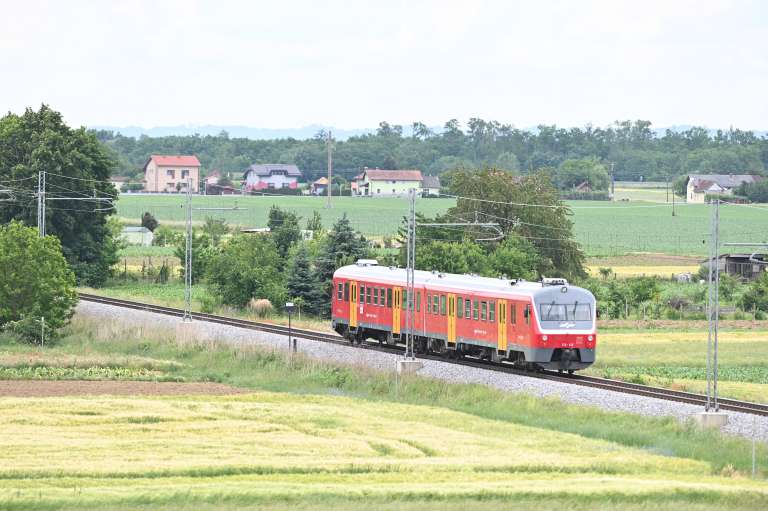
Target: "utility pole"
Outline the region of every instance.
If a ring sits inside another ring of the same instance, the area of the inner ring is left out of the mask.
[[[409,189],[409,209],[407,239],[407,261],[406,310],[406,344],[405,359],[415,359],[413,343],[414,309],[415,279],[415,256],[416,234],[416,189]]]
[[[667,175],[666,178],[666,197],[665,202],[669,203],[669,175]]]
[[[38,176],[38,190],[37,197],[38,201],[37,206],[37,218],[38,232],[40,237],[44,237],[46,234],[46,199],[45,195],[46,185],[46,171],[39,171]]]
[[[187,177],[186,212],[186,236],[185,259],[185,307],[182,321],[187,323],[192,321],[192,266],[193,230],[192,225],[193,211],[234,211],[245,210],[236,206],[231,208],[192,208],[192,193],[191,178]]]
[[[717,360],[719,316],[719,199],[715,199],[711,206],[711,226],[710,249],[710,258],[708,288],[708,326],[707,365],[707,395],[706,412],[712,409],[716,412],[720,409],[717,400]]]
[[[183,318],[183,322],[192,322],[191,298],[192,290],[192,204],[191,185],[191,179],[188,175],[187,180],[186,209],[186,236],[185,259],[185,305]]]
[[[327,201],[326,208],[330,209],[332,206],[331,200],[332,196],[332,134],[331,130],[328,130],[327,137],[327,170],[328,174],[327,179],[328,179],[327,192]]]
[[[610,165],[611,171],[611,200],[615,200],[615,176],[614,169],[615,163],[611,161]]]

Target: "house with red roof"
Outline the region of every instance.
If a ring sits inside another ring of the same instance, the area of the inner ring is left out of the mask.
[[[192,193],[198,193],[200,185],[200,173],[201,165],[197,157],[193,155],[151,155],[144,166],[144,190],[148,192],[186,192],[188,179],[190,182]]]
[[[295,164],[253,164],[246,169],[243,176],[243,187],[246,192],[285,188],[294,189],[298,188],[298,183],[302,176],[301,172]]]

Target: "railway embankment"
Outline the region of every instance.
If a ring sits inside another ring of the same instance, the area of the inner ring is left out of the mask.
[[[513,374],[492,371],[478,367],[454,364],[447,361],[427,359],[417,375],[451,383],[467,383],[483,385],[509,393],[522,393],[539,398],[552,398],[568,404],[590,407],[603,411],[627,413],[660,418],[673,418],[680,423],[686,423],[694,413],[701,411],[700,406],[640,395],[636,395]],[[360,367],[386,372],[394,372],[399,354],[305,339],[298,339],[297,349],[302,355],[314,359],[352,367]],[[237,346],[253,345],[268,349],[287,350],[288,338],[283,334],[260,331],[201,321],[193,321],[194,336],[198,341]],[[78,306],[78,315],[95,319],[105,323],[118,322],[173,329],[180,323],[178,318],[146,311],[127,309],[111,305],[82,301]],[[729,422],[724,428],[725,433],[746,438],[755,437],[762,441],[768,441],[768,417],[735,412],[729,412]]]

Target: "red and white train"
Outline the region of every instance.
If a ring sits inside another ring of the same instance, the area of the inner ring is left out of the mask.
[[[516,364],[571,372],[588,367],[595,361],[596,337],[596,299],[588,290],[570,285],[563,279],[546,279],[536,282],[422,271],[415,271],[414,349],[417,353],[434,352],[452,356],[469,355],[497,361],[506,360]],[[391,344],[404,343],[406,327],[406,269],[381,266],[374,260],[360,260],[356,264],[338,268],[333,277],[332,325],[337,332],[354,342],[372,339]]]

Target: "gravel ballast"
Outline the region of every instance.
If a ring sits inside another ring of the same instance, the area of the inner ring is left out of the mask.
[[[633,413],[649,416],[672,416],[683,422],[703,410],[699,406],[540,379],[519,375],[503,373],[432,360],[423,360],[424,367],[418,371],[418,375],[459,383],[478,383],[509,392],[524,392],[535,396],[558,398],[568,403],[596,407],[609,411]],[[298,351],[309,357],[340,364],[364,366],[383,371],[394,371],[399,356],[395,354],[303,339],[298,339]],[[274,334],[213,323],[197,321],[192,323],[195,337],[238,344],[251,344],[283,350],[288,348],[287,336]],[[145,324],[152,327],[175,329],[180,322],[179,318],[148,312],[85,301],[81,301],[77,308],[78,315],[104,320]],[[728,411],[728,424],[722,429],[726,433],[768,441],[768,417]]]

